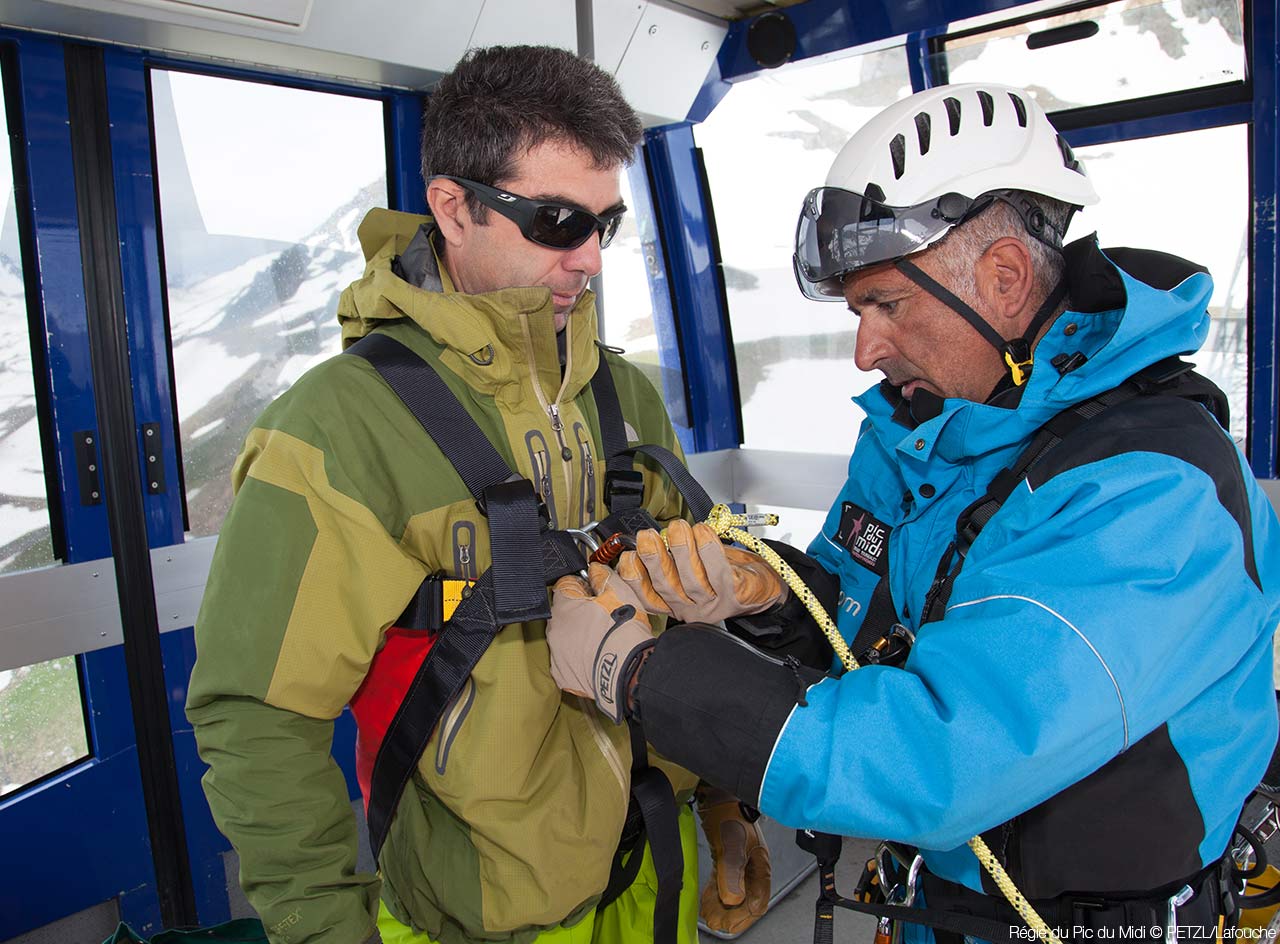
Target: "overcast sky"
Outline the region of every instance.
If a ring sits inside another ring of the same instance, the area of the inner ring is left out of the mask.
[[[386,173],[383,109],[379,101],[178,72],[155,74],[155,82],[168,77],[195,194],[209,232],[294,241],[306,235],[362,187]]]

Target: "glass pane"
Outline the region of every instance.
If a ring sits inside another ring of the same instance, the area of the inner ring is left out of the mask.
[[[33,376],[26,296],[15,203],[11,158],[7,148],[0,160],[0,200],[4,200],[0,230],[0,573],[29,569],[54,563]],[[3,95],[0,89],[0,122],[7,128]]]
[[[812,66],[785,67],[737,84],[694,134],[704,154],[715,210],[736,354],[746,447],[844,454],[851,453],[862,414],[848,399],[879,381],[879,374],[858,372],[853,362],[855,319],[843,305],[805,301],[796,286],[791,263],[797,216],[806,192],[822,183],[836,154],[851,134],[885,107],[911,93],[905,51],[899,47]]]
[[[387,205],[385,142],[382,105],[378,101],[156,69],[151,74],[158,174],[173,358],[190,530],[196,536],[216,534],[230,502],[230,470],[246,433],[260,411],[311,366],[341,351],[335,308],[342,289],[363,273],[363,259],[355,232],[367,208]]]
[[[1047,112],[1244,80],[1245,68],[1242,22],[1238,0],[1122,0],[1102,6],[1057,15],[944,41],[947,74],[951,83],[990,81],[1027,89]],[[1073,27],[1057,36],[1081,35],[1079,39],[1030,49],[1054,34],[1030,38],[1063,27]]]
[[[1075,215],[1068,237],[1073,239],[1096,230],[1101,246],[1126,246],[1154,249],[1175,254],[1205,266],[1214,278],[1214,292],[1210,302],[1211,324],[1207,342],[1191,360],[1229,396],[1232,436],[1243,445],[1248,426],[1248,378],[1249,360],[1247,318],[1249,287],[1248,231],[1249,223],[1249,180],[1247,128],[1240,125],[1076,149],[1102,198],[1099,203]],[[1170,194],[1189,193],[1205,180],[1213,180],[1213,213],[1210,224],[1201,203],[1169,198]]]
[[[0,796],[10,793],[46,775],[69,765],[87,756],[88,750],[76,660],[69,656],[32,666],[0,671]]]
[[[614,239],[603,253],[601,338],[608,344],[625,349],[625,359],[641,368],[665,400],[671,421],[687,450],[691,443],[683,380],[671,314],[671,302],[642,155],[638,155],[636,164],[621,173],[620,192],[628,211]],[[662,317],[655,317],[655,310],[662,310]]]

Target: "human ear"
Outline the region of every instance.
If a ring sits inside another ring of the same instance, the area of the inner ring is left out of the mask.
[[[457,246],[461,244],[469,228],[475,225],[471,219],[469,210],[466,204],[465,191],[458,183],[442,178],[434,178],[428,185],[426,195],[429,210],[435,221],[437,227],[447,244]]]
[[[977,289],[988,311],[1000,318],[1016,322],[1028,316],[1034,280],[1032,257],[1027,247],[1021,240],[1011,237],[1003,237],[992,244],[979,260],[977,267]]]

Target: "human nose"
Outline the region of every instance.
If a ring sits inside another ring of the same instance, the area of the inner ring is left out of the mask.
[[[567,270],[581,272],[591,279],[602,271],[602,258],[599,233],[594,231],[583,244],[572,250],[567,251],[562,264]]]
[[[887,356],[891,353],[891,346],[885,333],[878,323],[878,319],[874,315],[864,314],[858,321],[855,330],[855,363],[859,370],[870,371]]]

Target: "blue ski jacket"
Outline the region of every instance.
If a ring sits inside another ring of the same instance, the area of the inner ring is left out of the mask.
[[[1145,434],[1035,485],[1023,480],[972,545],[941,620],[919,625],[924,599],[961,515],[1049,418],[1169,356],[1195,352],[1206,338],[1212,281],[1204,271],[1162,254],[1098,249],[1091,240],[1070,275],[1072,308],[1057,318],[1036,348],[1036,368],[1014,409],[960,400],[944,400],[940,414],[911,428],[894,419],[894,408],[879,387],[855,398],[866,414],[844,485],[809,553],[840,580],[838,630],[852,641],[865,615],[883,557],[899,617],[918,637],[902,668],[870,666],[819,682],[789,712],[764,760],[759,808],[786,825],[913,843],[935,875],[981,891],[981,866],[964,844],[969,838],[1027,814],[1141,744],[1145,759],[1092,801],[1141,790],[1156,825],[1134,839],[1159,845],[1165,833],[1176,834],[1172,878],[1220,859],[1245,799],[1259,781],[1276,742],[1277,715],[1272,675],[1272,637],[1280,618],[1280,526],[1239,451],[1205,410],[1203,429]],[[1074,807],[1076,838],[1125,827],[1108,819],[1115,811],[1090,809],[1088,793]],[[1063,375],[1050,361],[1083,354],[1083,365]],[[1040,882],[1032,896],[1059,891]]]

